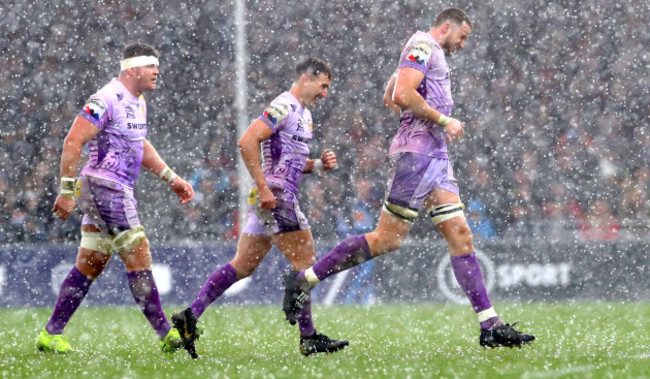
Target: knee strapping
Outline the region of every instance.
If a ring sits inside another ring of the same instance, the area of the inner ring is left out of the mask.
[[[80,246],[83,248],[104,253],[105,254],[113,254],[112,240],[112,236],[105,235],[99,232],[91,232],[81,231],[82,236]]]
[[[121,232],[113,237],[113,244],[114,250],[118,252],[130,249],[138,245],[145,238],[144,227],[140,225],[134,228]]]
[[[463,211],[465,207],[463,203],[448,203],[433,208],[429,210],[428,214],[432,219],[435,225],[437,225],[443,222],[458,216],[465,216]]]
[[[418,210],[406,207],[399,206],[386,201],[383,206],[383,210],[390,214],[399,218],[409,223],[413,223],[417,218],[419,213]]]
[[[90,232],[82,231],[81,247],[95,251],[98,251],[107,254],[111,254],[132,248],[136,246],[146,238],[143,225],[138,227],[132,228],[113,236],[107,235],[97,232]]]

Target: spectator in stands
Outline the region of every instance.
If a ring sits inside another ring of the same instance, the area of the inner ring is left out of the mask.
[[[584,240],[609,241],[617,240],[619,229],[619,224],[613,213],[611,205],[603,199],[596,199],[580,221],[580,225],[581,235]]]
[[[481,202],[477,200],[469,200],[467,207],[467,221],[468,225],[472,231],[473,236],[478,240],[484,240],[496,236],[496,230],[494,225],[491,220],[487,217],[485,205]]]
[[[460,75],[454,94],[459,114],[464,114],[469,133],[464,143],[453,147],[458,166],[476,156],[484,156],[483,169],[490,178],[490,190],[477,197],[472,191],[472,178],[463,183],[471,198],[482,200],[499,232],[503,231],[510,201],[508,194],[517,183],[510,173],[519,169],[527,151],[535,153],[537,168],[530,188],[535,206],[524,216],[532,222],[543,222],[545,180],[567,184],[570,194],[603,191],[593,184],[602,170],[615,164],[618,178],[631,177],[637,167],[650,167],[650,134],[647,129],[650,79],[644,72],[645,51],[636,47],[650,45],[650,39],[643,1],[619,3],[596,0],[550,4],[514,0],[509,7],[494,7],[488,2],[473,2],[470,8],[482,29],[474,37],[473,49],[455,69],[462,70],[464,65],[475,67],[471,75]],[[9,189],[3,194],[4,217],[0,219],[0,229],[11,230],[9,216],[20,195],[18,190],[36,162],[47,162],[48,177],[56,178],[56,150],[67,129],[67,120],[74,116],[83,82],[98,85],[112,73],[103,63],[110,62],[113,49],[134,35],[152,36],[160,47],[183,46],[166,56],[164,81],[156,100],[168,107],[168,112],[151,113],[152,123],[175,126],[169,133],[171,143],[158,146],[177,168],[198,169],[215,170],[215,166],[203,160],[206,154],[225,154],[234,166],[236,158],[235,68],[232,5],[228,2],[208,2],[199,7],[189,7],[181,0],[169,0],[158,4],[111,2],[91,7],[96,17],[74,17],[80,9],[77,1],[54,0],[50,2],[16,2],[5,9],[0,27],[0,90],[1,94],[0,166]],[[331,63],[341,68],[335,97],[318,118],[328,131],[320,140],[323,145],[339,145],[342,167],[354,167],[356,152],[378,141],[377,149],[385,151],[392,133],[384,121],[388,114],[374,92],[385,85],[381,79],[394,68],[389,64],[400,53],[394,48],[422,25],[425,3],[375,0],[371,6],[354,8],[345,0],[315,2],[309,9],[298,7],[269,17],[266,2],[249,2],[248,22],[258,36],[248,48],[251,68],[264,63],[265,70],[248,69],[249,109],[262,108],[283,85],[280,73],[290,66],[295,56],[335,52]],[[149,197],[139,203],[143,217],[156,217],[162,227],[150,232],[156,240],[174,239],[173,226],[178,220],[178,206],[168,205],[166,199]],[[226,212],[209,212],[205,222],[231,226],[227,216],[237,207],[234,190],[215,200]],[[73,241],[77,236],[60,223],[46,222],[50,242]],[[364,124],[363,135],[347,135],[328,125],[353,125]],[[628,27],[613,33],[599,22],[604,19]],[[622,194],[626,181],[619,179],[606,191]],[[219,240],[222,234],[200,230],[197,237]],[[184,154],[206,144],[215,150],[201,154]],[[286,57],[275,53],[279,46],[296,48]],[[344,169],[332,174],[344,183],[351,183]],[[604,162],[597,152],[603,148],[613,156]],[[176,210],[160,214],[155,211],[165,204]],[[596,150],[588,153],[589,140],[600,141]],[[391,16],[398,9],[412,24]],[[504,29],[523,37],[514,43]],[[51,189],[42,202],[50,204],[54,201]],[[324,220],[333,216],[337,209],[325,209]],[[389,34],[372,32],[379,27],[396,31]],[[50,211],[36,216],[51,222]],[[577,199],[583,208],[590,196]],[[166,12],[176,17],[160,18],[158,14]],[[73,74],[80,76],[78,81],[65,80]],[[525,6],[530,12],[512,11]],[[468,177],[459,166],[459,177]],[[324,186],[324,194],[335,190]],[[211,205],[199,206],[202,213]]]

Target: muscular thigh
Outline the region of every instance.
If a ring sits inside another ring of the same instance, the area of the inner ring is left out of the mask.
[[[451,256],[467,254],[474,251],[473,242],[471,231],[465,217],[462,213],[461,215],[451,218],[436,225],[445,238],[448,244]],[[438,206],[446,204],[461,204],[460,195],[438,188],[427,197],[425,204],[427,210],[432,209]]]
[[[85,276],[93,279],[98,277],[109,262],[111,255],[107,254],[101,252],[83,248],[80,247],[76,259],[75,265],[79,271]]]
[[[437,190],[443,190],[453,193],[458,193],[457,183],[448,159],[439,159],[420,154],[410,153],[402,153],[391,156],[391,171],[386,199],[388,203],[417,211],[421,209],[423,204],[430,195]]]
[[[444,204],[455,203],[461,203],[460,196],[456,193],[440,188],[437,188],[431,191],[425,200],[424,204],[427,211],[432,208]]]
[[[273,236],[273,241],[274,243],[290,262],[294,270],[303,270],[312,266],[315,262],[315,249],[312,235],[310,229],[288,232],[278,233]]]
[[[231,263],[236,269],[239,267],[245,267],[256,268],[264,258],[272,247],[271,238],[265,235],[256,235],[243,232],[240,236],[237,247],[237,251]]]
[[[391,214],[384,210],[382,210],[379,221],[375,230],[365,235],[370,250],[373,256],[377,256],[397,250],[399,248],[411,229],[412,223],[404,220]]]
[[[123,261],[128,272],[134,271],[151,270],[152,260],[148,239],[145,236],[142,241],[132,248],[118,252]]]

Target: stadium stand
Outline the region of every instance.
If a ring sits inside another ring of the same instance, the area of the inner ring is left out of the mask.
[[[513,1],[503,7],[480,2],[459,1],[473,19],[474,30],[465,50],[450,60],[455,100],[454,116],[465,122],[467,137],[450,148],[465,203],[480,201],[499,238],[612,239],[612,233],[589,233],[586,225],[594,224],[604,208],[617,227],[614,239],[647,237],[650,214],[650,75],[648,6],[639,0],[620,3],[595,0],[576,2]],[[151,175],[143,173],[140,180],[149,181],[137,195],[143,221],[152,239],[233,240],[237,235],[236,163],[234,11],[232,2],[170,1],[134,5],[111,1],[83,7],[71,0],[1,4],[0,63],[0,243],[66,242],[78,237],[79,217],[64,223],[52,217],[51,208],[58,189],[58,161],[65,134],[88,94],[117,73],[121,45],[136,39],[155,45],[162,53],[160,88],[147,96],[152,105],[148,136],[174,169],[190,177],[198,195],[188,211],[170,198],[149,193],[162,185]],[[333,176],[305,178],[304,203],[317,240],[337,239],[337,226],[352,218],[355,180],[368,177],[381,198],[385,180],[385,153],[398,121],[382,104],[383,87],[397,64],[397,48],[415,29],[427,30],[437,9],[420,0],[397,3],[392,1],[330,0],[311,3],[289,1],[278,13],[273,2],[248,2],[248,107],[250,120],[292,79],[286,76],[297,60],[313,54],[331,61],[336,71],[329,102],[314,108],[316,142],[312,151],[321,151],[323,146],[336,146],[340,169]],[[428,221],[417,223],[413,235],[427,235],[433,227]],[[164,205],[173,211],[157,212]]]

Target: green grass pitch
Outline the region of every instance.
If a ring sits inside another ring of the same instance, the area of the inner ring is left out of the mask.
[[[333,354],[304,357],[298,351],[298,328],[289,326],[284,320],[279,306],[211,306],[201,318],[206,334],[196,343],[200,359],[194,361],[182,350],[172,355],[161,353],[153,331],[136,307],[81,308],[72,319],[65,332],[73,346],[83,352],[66,355],[46,354],[35,350],[35,339],[50,315],[51,309],[0,309],[0,378],[39,377],[200,378],[458,378],[650,378],[650,303],[576,303],[499,304],[494,307],[507,322],[521,320],[520,330],[535,334],[538,340],[522,349],[482,349],[478,343],[478,325],[469,305],[405,304],[365,306],[314,306],[315,323],[319,331],[332,337],[350,339],[350,347]],[[170,306],[168,313],[179,310]]]

